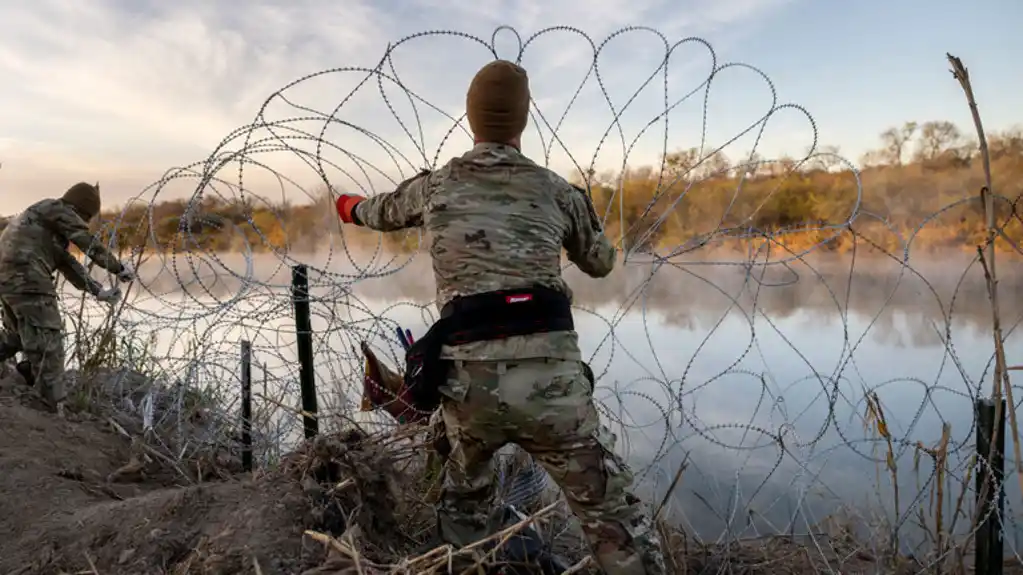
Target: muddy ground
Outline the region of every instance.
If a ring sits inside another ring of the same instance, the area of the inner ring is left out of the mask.
[[[323,545],[302,538],[304,529],[315,526],[312,503],[297,481],[243,478],[199,483],[196,475],[190,480],[164,463],[139,465],[138,449],[110,421],[73,414],[63,421],[39,409],[37,402],[19,380],[11,377],[0,382],[0,557],[0,574],[99,573],[103,574],[216,573],[252,573],[257,561],[263,573],[299,573],[324,561]]]

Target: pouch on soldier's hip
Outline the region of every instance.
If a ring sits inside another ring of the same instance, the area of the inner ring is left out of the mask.
[[[425,334],[411,345],[406,353],[406,362],[404,378],[404,384],[413,407],[421,411],[432,412],[440,406],[441,396],[440,389],[446,378],[450,361],[440,359],[441,350],[448,335],[448,318],[442,318],[431,326]]]

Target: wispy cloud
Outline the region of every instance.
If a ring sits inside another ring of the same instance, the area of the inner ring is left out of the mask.
[[[476,36],[489,43],[496,26],[512,25],[524,39],[543,28],[560,25],[582,30],[598,43],[621,27],[636,24],[655,27],[670,44],[689,36],[707,36],[723,52],[789,0],[600,0],[587,4],[540,0],[448,2],[437,0],[253,0],[242,4],[188,0],[161,3],[154,0],[38,0],[34,2],[6,2],[0,22],[0,73],[5,87],[0,93],[0,181],[3,211],[17,210],[42,195],[54,195],[78,179],[100,180],[109,202],[120,202],[136,194],[168,168],[204,159],[233,130],[252,122],[263,101],[277,89],[305,75],[331,68],[376,67],[387,46],[408,35],[427,30],[450,30]],[[600,53],[600,83],[589,69],[594,49],[582,35],[560,30],[534,39],[524,52],[540,114],[527,137],[528,152],[542,162],[549,147],[551,165],[564,172],[593,162],[606,169],[620,165],[627,151],[641,163],[655,163],[666,138],[662,125],[646,126],[664,107],[665,78],[654,73],[665,57],[664,41],[649,31],[631,31],[611,41]],[[432,110],[389,82],[373,79],[347,100],[335,117],[381,136],[395,151],[350,127],[332,126],[322,135],[340,149],[324,149],[329,179],[342,187],[366,184],[347,152],[373,162],[393,177],[429,162],[456,154],[470,141],[461,127],[452,131],[452,120],[464,112],[464,90],[475,69],[493,57],[486,46],[463,37],[446,35],[413,39],[397,47],[384,69],[407,88],[445,113]],[[750,73],[722,74],[709,127],[712,145],[719,145],[770,109],[770,92]],[[368,74],[351,70],[320,76],[294,87],[266,110],[265,121],[331,113]],[[250,140],[265,142],[252,158],[279,170],[303,186],[315,186],[318,169],[283,146],[315,152],[315,142],[286,137],[287,128],[254,132]],[[706,79],[712,63],[704,47],[690,42],[672,57],[667,83],[673,101]],[[672,111],[670,149],[698,144],[703,128],[702,94]],[[499,56],[514,58],[520,48],[513,34],[501,32],[495,42]],[[576,161],[570,159],[543,123],[557,124],[574,97],[574,103],[557,133]],[[246,186],[269,186],[273,181],[250,167],[244,175]],[[288,124],[319,137],[323,118]],[[620,128],[612,124],[615,114],[632,98]],[[237,181],[237,166],[220,175]],[[174,193],[187,193],[193,184],[181,183]],[[245,141],[237,138],[227,148],[238,151]],[[787,128],[779,133],[783,143],[795,132]],[[652,75],[648,85],[637,97],[634,92]],[[397,150],[406,160],[390,159]]]

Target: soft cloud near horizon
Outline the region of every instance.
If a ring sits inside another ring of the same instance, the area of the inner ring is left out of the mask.
[[[254,0],[243,5],[185,0],[169,3],[146,0],[39,0],[33,3],[2,0],[0,71],[5,81],[0,97],[0,211],[8,214],[81,180],[101,182],[107,205],[121,204],[136,196],[152,199],[155,183],[166,170],[205,161],[232,132],[251,124],[267,98],[291,81],[332,68],[362,68],[320,75],[297,84],[269,103],[262,119],[275,125],[242,132],[219,150],[221,155],[245,149],[248,163],[240,176],[237,162],[226,163],[215,176],[272,200],[284,194],[294,200],[324,184],[314,157],[322,134],[322,169],[333,186],[376,194],[394,180],[462,152],[470,142],[466,123],[451,128],[464,112],[464,92],[473,72],[494,57],[487,46],[498,25],[514,26],[523,39],[549,26],[570,26],[586,33],[597,45],[626,25],[650,25],[665,37],[641,30],[617,35],[600,51],[599,81],[591,69],[594,49],[586,38],[572,31],[556,31],[532,40],[523,53],[536,104],[524,147],[530,156],[566,175],[594,166],[598,171],[620,169],[626,157],[630,165],[655,164],[662,152],[699,145],[705,128],[707,150],[723,145],[772,110],[772,95],[766,84],[748,69],[732,68],[715,78],[704,128],[703,93],[699,91],[668,113],[668,132],[657,118],[665,109],[665,82],[672,103],[704,83],[714,64],[706,47],[691,41],[672,52],[666,81],[661,67],[668,44],[696,35],[711,42],[720,64],[730,59],[727,54],[770,13],[792,0],[600,0],[581,11],[577,3],[485,0],[454,5],[433,0],[371,2],[367,0]],[[769,122],[757,149],[763,156],[804,152],[813,140],[811,125],[797,113],[782,111]],[[388,46],[413,33],[447,29],[478,37],[483,43],[452,34],[418,37],[397,45],[382,70],[402,85],[367,74],[380,62]],[[501,31],[493,42],[499,57],[514,59],[520,49],[513,34]],[[195,178],[179,178],[159,191],[168,196],[189,196],[196,190]],[[733,160],[752,150],[757,134],[755,129],[725,150]],[[617,123],[600,86],[618,111],[628,102]],[[324,129],[324,116],[333,113],[337,121]]]

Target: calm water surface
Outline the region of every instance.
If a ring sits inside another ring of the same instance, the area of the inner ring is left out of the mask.
[[[934,465],[924,456],[914,471],[914,445],[936,446],[945,422],[951,425],[953,477],[961,477],[973,443],[973,397],[989,393],[993,347],[989,328],[991,313],[978,268],[964,261],[913,262],[921,278],[890,261],[835,261],[754,270],[696,262],[679,268],[640,263],[624,266],[604,282],[566,273],[576,293],[577,325],[584,351],[600,380],[597,394],[647,497],[660,499],[682,461],[688,465],[669,505],[671,517],[710,539],[726,530],[749,535],[780,531],[806,531],[833,512],[875,523],[883,510],[893,525],[902,522],[921,505],[919,485],[930,480]],[[275,260],[245,262],[233,255],[220,264],[201,266],[187,278],[154,265],[140,273],[146,288],[134,301],[137,329],[157,333],[164,366],[171,372],[188,362],[183,350],[198,343],[208,380],[236,381],[237,341],[250,338],[274,385],[292,388],[297,380],[292,315],[286,290],[291,270]],[[379,273],[387,262],[360,261],[363,272],[339,262],[310,256],[306,262],[338,276],[312,276],[317,376],[324,405],[349,410],[357,398],[354,385],[361,376],[361,360],[352,347],[369,338],[396,365],[395,324],[423,333],[432,312],[433,285],[428,264],[417,259],[397,273],[356,282],[348,293],[337,288],[361,273]],[[1012,265],[1003,265],[1002,316],[1009,362],[1023,363],[1018,329],[1023,283]],[[890,476],[884,465],[886,445],[865,418],[870,393],[879,398],[892,437],[901,500],[896,513]],[[1007,501],[1012,515],[1022,498],[1017,481],[1007,481]],[[259,283],[240,280],[249,266]],[[905,525],[910,541],[920,533]],[[949,497],[959,496],[958,479]]]

